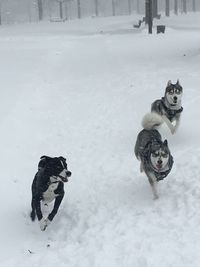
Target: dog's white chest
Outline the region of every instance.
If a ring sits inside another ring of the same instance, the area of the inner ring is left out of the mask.
[[[55,198],[55,197],[59,195],[60,194],[55,194],[55,192],[54,192],[57,188],[59,183],[53,183],[51,184],[50,184],[48,188],[43,194],[43,200],[45,203],[49,203],[53,201]]]

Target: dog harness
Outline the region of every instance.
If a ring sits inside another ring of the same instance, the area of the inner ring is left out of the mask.
[[[155,169],[153,167],[151,163],[150,156],[151,152],[150,154],[151,149],[149,149],[150,145],[151,147],[153,143],[162,143],[157,141],[159,140],[156,140],[152,139],[154,140],[149,141],[146,145],[142,154],[143,159],[144,163],[144,165],[148,166],[148,167],[152,173],[153,172],[155,176],[157,181],[163,180],[170,172],[172,168],[174,162],[173,158],[171,154],[169,154],[168,169],[164,171],[158,171]]]
[[[172,121],[175,116],[183,111],[183,107],[181,107],[181,108],[177,110],[171,109],[166,106],[164,102],[164,96],[161,100],[161,102],[162,106],[166,113],[169,120]]]

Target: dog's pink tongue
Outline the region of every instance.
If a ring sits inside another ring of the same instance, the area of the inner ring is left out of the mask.
[[[156,166],[158,170],[161,170],[162,169],[162,165],[157,164]]]

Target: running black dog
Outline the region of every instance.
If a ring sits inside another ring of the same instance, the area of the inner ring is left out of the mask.
[[[42,156],[38,165],[38,171],[35,176],[32,185],[32,203],[31,201],[32,210],[30,216],[33,222],[35,220],[36,214],[39,221],[41,230],[44,231],[53,219],[56,214],[63,199],[64,195],[64,182],[67,182],[69,177],[71,176],[71,172],[68,170],[67,166],[66,159],[62,157],[54,157],[54,158],[46,156]],[[41,206],[41,202],[42,200],[45,204],[53,201],[55,200],[53,209],[46,219],[44,218],[42,213]]]

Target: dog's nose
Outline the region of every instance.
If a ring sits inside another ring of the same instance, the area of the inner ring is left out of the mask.
[[[72,173],[70,171],[66,171],[66,176],[69,177],[70,177]]]
[[[159,166],[160,165],[162,164],[162,160],[160,158],[158,161]]]
[[[177,96],[174,96],[174,100],[176,103],[177,99]]]

